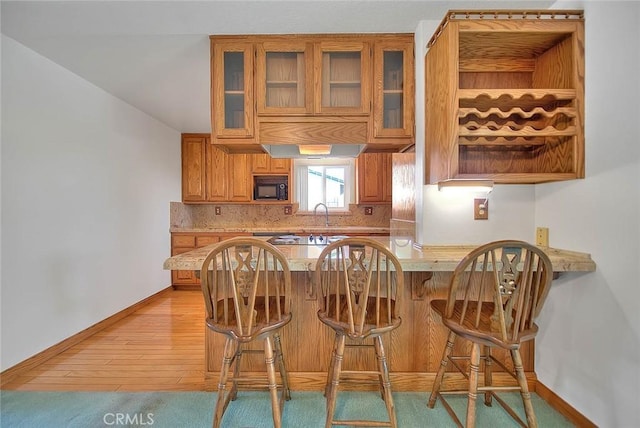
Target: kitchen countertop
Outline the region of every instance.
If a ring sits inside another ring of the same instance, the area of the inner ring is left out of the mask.
[[[234,233],[238,232],[245,233],[280,233],[284,234],[291,233],[301,234],[322,233],[326,235],[341,233],[370,234],[368,233],[389,234],[391,230],[387,227],[353,226],[303,226],[298,225],[294,226],[260,227],[262,228],[251,227],[241,227],[207,228],[192,227],[188,228],[182,227],[170,227],[170,233]]]
[[[389,237],[370,237],[388,246],[400,260],[402,266],[405,271],[435,271],[448,272],[453,271],[461,259],[477,246],[467,245],[428,246],[419,248],[413,245],[412,241],[407,239],[396,239]],[[542,248],[552,260],[554,272],[590,272],[595,271],[596,265],[589,254],[566,250],[551,248]],[[324,246],[320,245],[278,245],[277,247],[288,258],[291,271],[306,271],[314,265]],[[200,248],[168,258],[164,263],[164,270],[200,270],[203,260],[216,243],[208,246]],[[340,228],[335,230],[345,230]]]

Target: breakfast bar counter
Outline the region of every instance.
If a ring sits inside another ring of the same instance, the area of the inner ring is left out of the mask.
[[[468,245],[417,246],[409,239],[378,236],[368,238],[377,240],[390,248],[399,259],[404,271],[419,272],[453,271],[460,260],[476,246]],[[587,272],[594,271],[596,266],[589,254],[552,248],[543,248],[552,261],[554,272]],[[277,248],[284,253],[288,260],[292,271],[307,271],[315,262],[324,247],[323,245],[278,245]],[[207,254],[215,244],[204,247],[168,258],[164,263],[164,269],[171,270],[199,270]]]
[[[433,298],[445,299],[450,278],[457,264],[474,246],[460,245],[419,247],[407,239],[388,237],[372,237],[386,245],[399,257],[406,278],[401,313],[402,325],[385,339],[391,341],[386,346],[394,391],[427,391],[431,388],[446,340],[447,331],[438,316],[431,311],[430,302]],[[324,246],[320,245],[277,245],[289,261],[293,276],[292,309],[292,320],[282,331],[282,343],[290,378],[291,387],[295,390],[323,390],[334,337],[333,333],[316,318],[319,305],[317,290],[312,282],[310,273]],[[592,272],[597,268],[589,254],[559,249],[543,248],[552,261],[554,272]],[[206,329],[203,319],[203,332],[206,336],[205,345],[205,382],[207,389],[216,390],[224,339]],[[210,245],[168,258],[163,265],[166,270],[199,270],[204,259],[214,245]],[[345,361],[346,369],[371,369],[376,364],[372,350],[366,349],[352,349],[354,356]],[[531,388],[535,391],[536,379],[534,368],[534,342],[522,346],[523,362]],[[259,374],[264,371],[264,361],[250,355],[242,361],[244,372]],[[512,384],[513,380],[508,374],[497,372],[493,378],[494,384]],[[466,379],[453,377],[452,383],[464,387]],[[508,364],[509,358],[497,351],[497,356]]]

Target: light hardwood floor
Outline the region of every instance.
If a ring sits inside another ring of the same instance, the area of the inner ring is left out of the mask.
[[[77,344],[3,385],[2,389],[11,390],[103,391],[204,391],[204,310],[202,293],[198,291],[179,290],[160,293],[158,297],[121,320]]]

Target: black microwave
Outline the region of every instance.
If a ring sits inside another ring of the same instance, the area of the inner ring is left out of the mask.
[[[288,200],[288,176],[254,176],[254,200],[281,200],[285,201]]]

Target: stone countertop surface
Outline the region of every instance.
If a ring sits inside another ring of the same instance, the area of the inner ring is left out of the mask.
[[[297,225],[288,227],[287,226],[269,227],[244,227],[240,226],[236,227],[212,228],[196,228],[170,227],[170,233],[233,233],[237,232],[242,233],[262,233],[287,234],[293,233],[298,234],[302,234],[321,233],[327,235],[343,233],[361,233],[366,234],[371,233],[386,234],[390,234],[390,227],[354,226],[303,226]]]
[[[463,245],[430,246],[420,247],[414,246],[412,241],[408,239],[396,239],[388,237],[371,237],[389,247],[400,260],[402,266],[405,271],[432,271],[449,272],[453,271],[462,258],[477,246]],[[595,271],[596,265],[589,254],[566,250],[544,247],[543,249],[550,258],[555,272],[590,272]],[[288,258],[291,271],[306,271],[313,267],[324,246],[320,245],[278,245],[277,247]],[[216,244],[207,246],[168,258],[164,263],[164,270],[199,270],[207,254]]]

